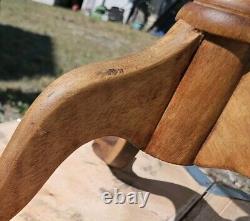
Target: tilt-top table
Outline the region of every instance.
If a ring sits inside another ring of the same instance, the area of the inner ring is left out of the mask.
[[[115,60],[88,65],[69,72],[58,79],[42,92],[29,109],[10,140],[0,159],[0,221],[8,220],[24,207],[35,195],[59,165],[73,152],[83,144],[96,138],[113,135],[124,138],[130,143],[147,153],[166,162],[183,165],[195,165],[229,169],[250,177],[250,139],[249,135],[250,121],[250,78],[249,71],[250,49],[250,0],[197,0],[184,6],[178,14],[176,23],[166,35],[154,45],[139,53]]]

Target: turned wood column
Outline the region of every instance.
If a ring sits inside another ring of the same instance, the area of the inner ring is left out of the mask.
[[[250,14],[249,12],[250,6],[247,1],[203,0],[188,4],[177,14],[177,19],[182,19],[198,29],[204,32],[205,37],[188,68],[174,95],[164,113],[148,145],[144,151],[162,160],[176,164],[189,165],[193,164],[196,157],[203,144],[219,117],[241,78],[247,71],[247,67],[250,57]],[[221,146],[222,149],[226,147]]]

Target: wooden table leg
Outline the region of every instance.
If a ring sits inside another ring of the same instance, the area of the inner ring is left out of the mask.
[[[214,145],[210,147],[204,146],[199,154],[201,147],[226,105],[245,70],[246,64],[249,60],[250,28],[250,9],[248,0],[237,1],[238,7],[231,7],[233,0],[197,0],[186,5],[178,16],[179,20],[164,38],[160,40],[153,46],[139,53],[121,59],[88,65],[65,74],[50,85],[35,101],[25,115],[3,153],[0,159],[0,221],[8,221],[30,201],[61,163],[73,152],[83,144],[97,138],[111,135],[124,138],[146,152],[165,161],[181,164],[192,164],[199,152],[198,163],[206,162],[204,158],[213,156],[208,153],[218,146],[211,140]],[[105,156],[100,152],[105,160],[119,167],[128,162],[136,152],[132,147],[126,148],[122,145],[116,150],[112,150],[113,157]],[[222,165],[236,170],[250,176],[250,171],[248,162],[250,157],[248,149],[241,149],[241,155],[246,159],[243,164],[234,161]],[[244,99],[235,102],[242,104],[249,100],[248,93],[238,89],[238,94],[244,94]],[[120,159],[130,148],[134,151],[126,156],[126,162]],[[234,158],[233,152],[227,150],[227,156],[225,160]],[[250,148],[244,145],[250,142],[249,135],[241,147]],[[215,153],[223,154],[223,148],[228,148],[219,145],[220,151]],[[242,88],[248,90],[245,84],[241,84]],[[216,154],[215,161],[220,161]],[[228,134],[235,133],[232,129]],[[244,116],[240,120],[244,123]],[[212,165],[219,165],[214,161]]]
[[[50,85],[35,101],[26,113],[0,158],[0,221],[8,221],[30,201],[61,163],[75,150],[83,144],[99,137],[111,135],[122,137],[128,140],[140,148],[145,147],[162,115],[178,84],[194,53],[197,49],[202,38],[202,34],[183,21],[179,21],[171,30],[169,34],[160,40],[156,44],[141,52],[127,57],[105,62],[88,65],[72,71],[62,76]]]
[[[108,136],[110,137],[105,137],[97,139],[95,139],[92,145],[93,145],[93,149],[98,156],[108,165],[112,167],[119,168],[121,169],[125,167],[133,161],[136,155],[139,151],[139,148],[136,147],[124,139],[116,137]]]

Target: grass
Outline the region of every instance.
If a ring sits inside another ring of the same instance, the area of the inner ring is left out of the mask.
[[[11,110],[11,107],[21,109],[19,112],[24,112],[26,108],[33,100],[49,83],[62,74],[72,69],[91,62],[111,59],[117,57],[139,50],[150,44],[156,39],[145,33],[132,30],[127,26],[120,24],[92,20],[91,18],[85,16],[80,12],[76,13],[69,10],[58,7],[53,7],[33,2],[29,0],[2,0],[0,11],[0,40],[1,44],[0,57],[1,62],[0,67],[0,116],[0,121],[9,120],[2,116],[11,115],[6,112]]]

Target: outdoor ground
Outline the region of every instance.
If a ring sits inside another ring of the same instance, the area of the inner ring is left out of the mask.
[[[2,0],[0,10],[0,42],[1,46],[0,55],[0,122],[6,121],[17,117],[25,111],[29,105],[41,91],[45,87],[58,76],[72,69],[91,62],[110,59],[139,50],[151,44],[155,38],[146,33],[132,30],[127,26],[108,22],[95,21],[84,15],[80,12],[76,13],[60,7],[53,7],[33,2],[30,0]]]

